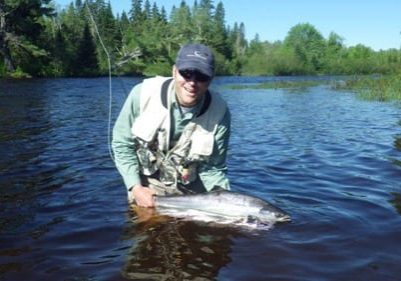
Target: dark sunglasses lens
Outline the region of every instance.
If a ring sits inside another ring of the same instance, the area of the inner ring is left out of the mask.
[[[204,74],[198,72],[196,76],[195,77],[196,80],[200,82],[205,82],[210,80],[210,77]]]
[[[185,80],[191,79],[192,75],[192,71],[184,70],[179,70],[180,75],[185,79],[187,79]]]
[[[210,80],[210,77],[204,74],[197,71],[189,70],[180,70],[179,72],[182,77],[187,80],[194,80],[200,82],[205,82]]]

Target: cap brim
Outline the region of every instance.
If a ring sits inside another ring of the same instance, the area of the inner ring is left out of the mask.
[[[198,61],[195,61],[188,60],[184,61],[178,61],[176,64],[177,69],[180,70],[192,69],[197,70],[203,74],[204,74],[210,77],[213,77],[214,73],[215,72],[211,69],[209,65],[203,64]]]

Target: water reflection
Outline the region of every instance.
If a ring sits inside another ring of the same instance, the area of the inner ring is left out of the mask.
[[[123,270],[123,276],[128,279],[143,280],[213,280],[217,277],[219,270],[231,261],[229,254],[233,243],[232,239],[234,235],[240,235],[232,229],[214,227],[194,222],[183,221],[154,215],[151,209],[136,208],[130,214],[133,225],[126,229],[125,238],[130,238],[135,237],[134,243],[127,257],[127,261]]]
[[[393,145],[395,149],[396,150],[400,152],[401,152],[401,135],[399,134],[394,137]],[[396,157],[391,157],[390,159],[392,162],[394,164],[400,167],[401,167],[401,159],[395,158]],[[397,124],[400,126],[401,126],[401,120],[399,120]]]
[[[46,138],[41,137],[50,129],[49,116],[47,112],[48,102],[46,96],[42,94],[45,91],[41,84],[37,84],[31,81],[23,81],[19,84],[8,81],[2,81],[0,89],[1,96],[0,109],[0,148],[3,158],[0,164],[0,171],[1,175],[0,180],[1,194],[0,203],[2,207],[0,211],[0,233],[14,232],[22,226],[26,226],[34,220],[36,211],[38,207],[37,194],[43,188],[42,184],[46,178],[52,176],[52,172],[47,170],[43,172],[40,168],[41,161],[38,160],[47,146]],[[30,95],[35,95],[34,99],[25,98]]]
[[[392,200],[388,201],[393,205],[400,215],[401,215],[401,193],[392,193],[392,194],[394,198]]]
[[[341,280],[398,280],[400,275],[401,240],[401,158],[400,109],[389,105],[356,100],[350,93],[336,93],[320,87],[310,89],[308,94],[296,95],[281,90],[221,91],[233,112],[233,130],[229,161],[229,171],[233,186],[273,199],[295,216],[292,224],[262,235],[246,232],[157,217],[150,213],[131,213],[127,221],[126,196],[122,181],[107,155],[108,83],[108,78],[90,79],[46,79],[23,81],[0,81],[0,273],[0,280],[217,280],[292,280],[296,279],[311,280]],[[118,113],[128,92],[116,89],[113,93],[113,120]],[[219,78],[222,83],[244,81],[257,82],[259,78]],[[141,79],[124,78],[128,89]]]
[[[401,151],[401,135],[399,135],[395,137],[394,143],[394,147],[399,151]]]
[[[55,175],[62,168],[45,163],[43,155],[49,146],[48,136],[52,128],[49,111],[49,100],[46,94],[46,86],[36,80],[13,82],[7,80],[0,83],[0,149],[2,157],[0,164],[0,207],[0,233],[1,237],[0,250],[0,273],[19,272],[23,270],[26,263],[19,258],[31,254],[34,248],[25,244],[32,238],[36,240],[42,237],[52,229],[54,225],[60,223],[62,219],[58,217],[45,217],[38,222],[38,213],[42,205],[40,197],[52,192],[60,187],[59,180]]]

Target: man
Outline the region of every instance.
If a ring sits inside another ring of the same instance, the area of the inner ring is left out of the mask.
[[[122,176],[128,192],[128,200],[144,207],[154,207],[153,195],[159,195],[208,192],[214,189],[229,189],[229,182],[226,176],[226,156],[230,133],[230,113],[225,103],[218,94],[213,92],[208,89],[214,75],[215,64],[213,54],[207,46],[199,44],[187,44],[180,49],[177,55],[176,62],[172,69],[172,78],[158,77],[146,79],[140,84],[135,86],[129,95],[114,126],[112,146],[115,157],[116,166]]]

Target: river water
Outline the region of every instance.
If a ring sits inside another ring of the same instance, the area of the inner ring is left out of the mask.
[[[295,90],[234,90],[227,88],[228,84],[255,84],[272,78],[220,77],[215,80],[213,87],[219,90],[230,106],[232,114],[232,135],[228,159],[229,175],[233,189],[263,198],[282,208],[292,216],[292,222],[275,225],[273,229],[259,232],[169,219],[153,219],[146,210],[134,211],[127,205],[125,187],[108,153],[109,84],[107,79],[46,79],[14,81],[0,79],[0,280],[282,280],[401,280],[401,107],[396,104],[361,101],[349,92],[335,92],[325,85]],[[111,125],[115,119],[130,88],[141,80],[133,78],[113,78]]]

